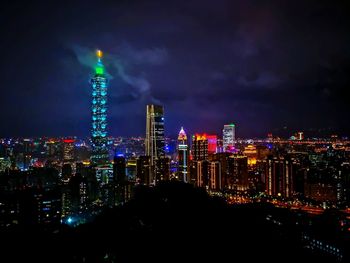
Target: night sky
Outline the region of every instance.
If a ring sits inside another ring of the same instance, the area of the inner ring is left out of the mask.
[[[342,135],[350,135],[349,113],[350,90],[350,8],[346,1],[261,1],[234,0],[163,1],[109,1],[49,1],[20,3],[12,0],[0,7],[1,57],[0,67],[1,91],[0,114],[0,137],[11,136],[54,136],[67,135],[88,136],[90,129],[90,92],[89,79],[92,73],[96,48],[104,50],[104,63],[110,76],[109,97],[109,130],[111,136],[128,135],[145,135],[145,108],[148,103],[164,104],[166,134],[175,135],[183,125],[188,133],[199,132],[214,132],[220,134],[224,124],[234,122],[237,126],[237,137],[259,136],[264,137],[268,132],[279,133],[291,133],[298,130],[311,131],[338,132]]]

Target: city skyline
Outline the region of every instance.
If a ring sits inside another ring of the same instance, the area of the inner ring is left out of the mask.
[[[0,65],[2,99],[0,106],[0,234],[6,242],[0,257],[2,261],[53,262],[156,262],[160,261],[229,262],[243,258],[247,261],[335,262],[341,263],[350,262],[350,108],[348,104],[350,77],[350,36],[346,25],[350,17],[350,3],[331,4],[326,1],[261,1],[257,0],[115,1],[78,0],[66,5],[61,2],[37,0],[29,3],[14,0],[6,2],[0,11],[2,59]],[[180,243],[191,245],[177,249]]]
[[[132,2],[105,2],[97,4],[93,1],[76,2],[67,8],[36,2],[25,4],[7,3],[4,7],[2,34],[4,38],[2,45],[3,55],[0,74],[2,81],[1,90],[7,97],[0,106],[1,114],[0,137],[17,136],[62,136],[66,135],[89,136],[90,106],[89,76],[93,68],[95,50],[99,48],[105,51],[105,62],[110,80],[109,108],[110,112],[109,134],[120,136],[141,135],[144,131],[144,107],[148,104],[160,104],[166,108],[166,133],[176,136],[179,127],[185,126],[189,133],[204,132],[220,134],[223,125],[232,122],[237,123],[237,137],[263,137],[270,131],[274,134],[288,130],[296,131],[301,130],[348,135],[350,128],[347,118],[349,111],[347,104],[349,78],[348,74],[350,54],[348,48],[350,42],[346,25],[349,19],[347,4],[333,5],[315,0],[304,3],[286,3],[258,2],[254,3],[222,1],[213,4],[209,1],[194,1],[190,3]],[[16,100],[16,110],[10,109]],[[47,23],[39,23],[39,18]]]

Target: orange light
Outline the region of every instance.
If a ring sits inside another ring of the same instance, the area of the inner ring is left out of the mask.
[[[96,54],[98,58],[102,58],[103,54],[104,53],[100,50],[98,50],[97,49]]]
[[[206,140],[207,139],[207,135],[205,134],[195,134],[195,137],[196,141],[201,140]]]
[[[256,158],[248,158],[248,165],[256,165],[257,161]]]

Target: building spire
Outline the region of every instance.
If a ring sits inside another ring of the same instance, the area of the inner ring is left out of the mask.
[[[96,54],[99,60],[101,60],[102,56],[103,56],[103,52],[102,51],[98,49],[96,52]]]
[[[104,66],[102,62],[102,60],[103,52],[101,50],[97,50],[96,53],[96,55],[98,59],[97,63],[95,67],[95,71],[96,75],[104,75],[105,69],[104,71]]]
[[[183,127],[181,127],[181,129],[179,133],[178,140],[187,140],[187,136],[185,132]]]

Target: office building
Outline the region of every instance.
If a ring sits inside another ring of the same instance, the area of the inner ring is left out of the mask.
[[[151,173],[150,184],[154,184],[160,179],[156,177],[156,171],[157,169],[156,164],[156,160],[165,157],[165,150],[164,127],[164,110],[163,106],[155,105],[147,105],[146,112],[146,127],[145,150],[145,156],[149,156],[150,158]]]
[[[164,157],[160,157],[156,159],[155,164],[155,169],[156,167],[155,174],[155,183],[166,180],[169,180],[170,176],[170,158],[165,156]]]
[[[189,149],[188,145],[187,136],[182,126],[178,136],[177,154],[178,166],[178,178],[180,181],[187,182],[189,181],[188,175],[189,157]]]
[[[75,140],[73,139],[64,139],[63,142],[63,162],[65,163],[69,162],[73,162],[74,160],[74,144]]]
[[[231,189],[238,191],[244,191],[248,189],[248,160],[246,156],[238,155],[233,155],[228,158],[228,187]]]
[[[216,161],[211,161],[213,162],[209,162],[208,172],[209,182],[209,188],[212,190],[221,190],[222,188],[222,183],[221,185],[222,180],[221,175],[221,166],[220,162]]]
[[[144,185],[150,185],[152,179],[151,176],[151,157],[149,156],[139,156],[136,162],[136,183]]]
[[[191,164],[190,169],[191,183],[198,187],[203,187],[207,188],[209,184],[209,170],[208,172],[209,166],[209,162],[205,160],[201,160],[203,161],[192,161]]]
[[[192,158],[194,161],[198,161],[207,160],[208,158],[208,140],[206,134],[196,134],[192,136],[192,145],[191,152]]]
[[[124,156],[122,155],[115,155],[114,158],[113,168],[114,180],[118,185],[123,185],[126,181],[126,161]]]
[[[228,125],[224,125],[223,134],[223,150],[229,152],[231,152],[234,147],[235,139],[235,125],[233,124],[226,124]]]
[[[206,135],[208,142],[208,154],[215,154],[217,151],[217,135]]]
[[[265,167],[264,171],[266,192],[269,195],[273,196],[292,197],[295,191],[295,187],[294,183],[297,170],[297,164],[296,160],[292,158],[279,156],[277,157],[270,156],[263,161]]]
[[[102,52],[99,50],[97,53],[98,60],[96,65],[94,75],[91,80],[92,92],[92,138],[91,136],[92,144],[92,149],[91,160],[93,165],[103,165],[107,163],[109,159],[107,144],[107,87],[108,81],[106,77],[104,65],[102,63]]]

